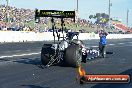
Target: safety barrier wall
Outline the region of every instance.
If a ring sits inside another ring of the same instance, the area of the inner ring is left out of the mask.
[[[0,31],[0,42],[19,42],[34,41],[49,41],[54,39],[53,34],[52,32],[37,33],[33,32],[29,32],[15,31]],[[95,39],[99,39],[99,38],[98,34],[90,33],[80,33],[79,35],[79,39],[82,40]],[[109,34],[107,37],[107,39],[115,39],[128,38],[132,38],[132,34]],[[62,33],[61,36],[63,36]],[[56,39],[57,41],[57,36]],[[65,33],[64,35],[66,35]]]

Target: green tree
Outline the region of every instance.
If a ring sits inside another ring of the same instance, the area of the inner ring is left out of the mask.
[[[95,19],[97,23],[108,23],[109,19],[109,15],[104,13],[97,13],[94,15],[90,15],[89,18],[91,19]]]
[[[92,19],[93,17],[93,15],[90,15],[89,18]]]

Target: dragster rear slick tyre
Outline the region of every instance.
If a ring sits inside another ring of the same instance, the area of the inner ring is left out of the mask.
[[[76,68],[80,66],[81,64],[82,58],[82,54],[81,50],[78,45],[71,45],[66,49],[64,58],[65,58],[64,62],[68,65],[66,66],[75,67]]]
[[[44,66],[46,66],[51,59],[51,57],[49,56],[54,55],[54,50],[51,48],[52,44],[44,44],[41,51],[41,61]]]

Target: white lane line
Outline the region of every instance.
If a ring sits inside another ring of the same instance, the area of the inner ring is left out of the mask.
[[[90,46],[95,48],[99,46]]]
[[[9,58],[16,57],[27,56],[40,54],[42,52],[37,52],[39,53],[34,53],[22,54],[16,55],[4,56],[0,56],[0,59],[5,58]]]
[[[126,44],[124,43],[117,43],[121,45]]]
[[[107,45],[113,46],[116,44],[109,44]]]

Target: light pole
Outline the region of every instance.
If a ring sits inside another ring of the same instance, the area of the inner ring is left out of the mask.
[[[111,15],[111,7],[112,5],[111,0],[109,0],[109,6],[108,10],[109,18],[109,27],[110,29],[110,25]]]
[[[126,18],[127,22],[126,20],[127,24],[127,28],[129,25],[129,10],[127,8],[127,20]]]
[[[75,18],[75,23],[76,27],[75,31],[76,31],[78,24],[78,19],[79,9],[79,5],[77,4],[79,4],[78,0],[76,2],[76,8],[75,15],[76,13]]]
[[[9,4],[9,0],[6,0],[6,10],[5,17],[8,23],[9,14],[8,9]]]
[[[79,8],[78,7],[78,0],[77,1],[77,13]]]
[[[110,0],[109,1],[109,29],[110,27]]]
[[[9,12],[8,12],[9,0],[6,0],[7,4],[6,5],[6,17],[8,23],[9,20]]]

